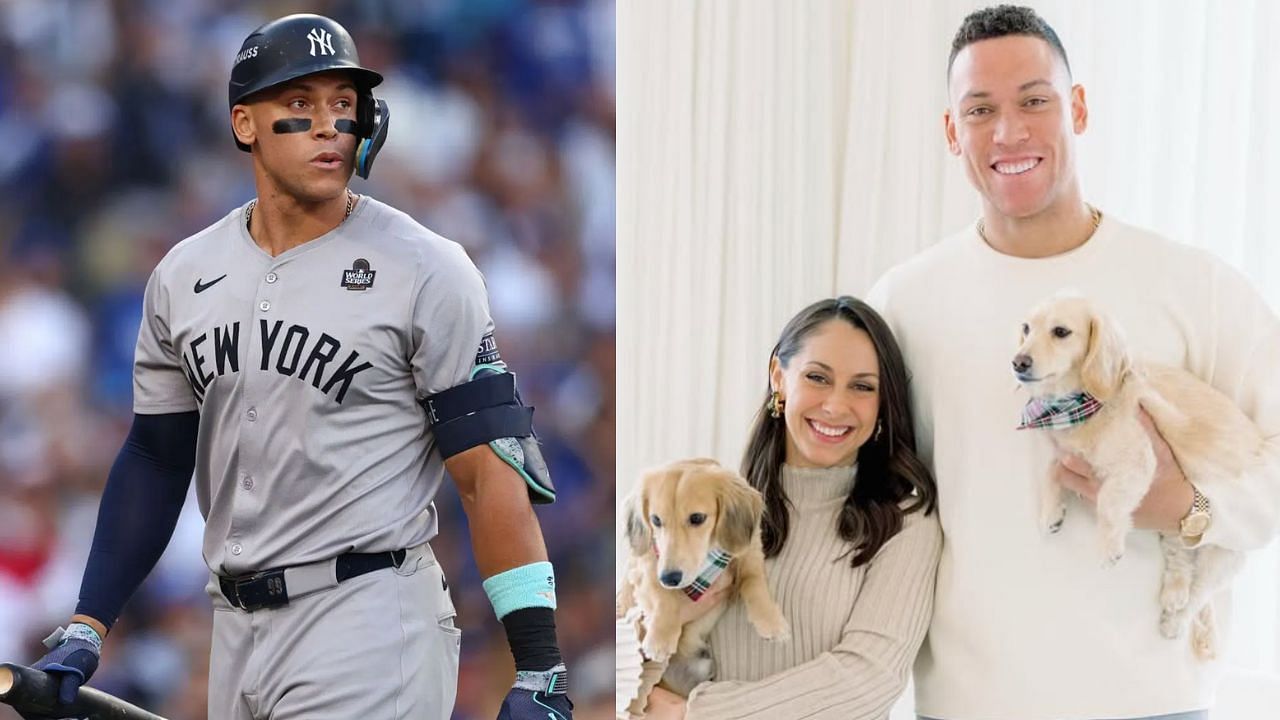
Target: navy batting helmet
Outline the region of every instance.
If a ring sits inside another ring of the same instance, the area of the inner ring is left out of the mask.
[[[233,107],[259,91],[311,74],[334,70],[347,70],[354,76],[358,92],[357,111],[357,136],[362,139],[357,150],[357,173],[366,178],[374,156],[384,140],[389,119],[386,103],[373,98],[371,89],[383,81],[382,75],[360,65],[355,45],[347,30],[330,18],[313,14],[294,14],[266,23],[251,33],[244,41],[233,65],[228,89],[229,107]],[[251,149],[236,139],[237,147],[246,152]]]

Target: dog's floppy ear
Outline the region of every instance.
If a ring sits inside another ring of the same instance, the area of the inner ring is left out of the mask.
[[[1117,392],[1123,379],[1130,369],[1130,362],[1122,339],[1118,330],[1109,319],[1095,311],[1091,315],[1089,325],[1089,340],[1085,357],[1080,369],[1082,389],[1102,402],[1107,401]]]
[[[625,514],[625,529],[633,554],[642,555],[652,547],[653,541],[647,518],[647,513],[645,499],[648,483],[643,480],[639,486],[628,499]]]
[[[715,532],[715,542],[728,553],[734,554],[747,547],[753,536],[760,517],[763,511],[763,500],[759,492],[731,472],[725,471],[716,474],[718,486],[719,515]]]

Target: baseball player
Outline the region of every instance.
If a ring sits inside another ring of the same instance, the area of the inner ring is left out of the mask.
[[[154,270],[146,289],[134,371],[134,423],[107,480],[75,616],[45,642],[52,650],[35,666],[57,676],[64,703],[94,674],[103,639],[168,542],[193,475],[206,526],[203,547],[214,610],[208,717],[216,719],[448,718],[455,700],[460,636],[446,580],[429,547],[439,522],[432,502],[447,469],[462,496],[485,589],[506,631],[517,669],[517,680],[501,706],[499,719],[569,720],[566,672],[556,642],[554,579],[531,503],[555,499],[531,426],[532,408],[523,406],[494,342],[483,278],[459,246],[425,229],[399,211],[347,188],[352,172],[367,177],[389,127],[389,108],[371,94],[383,77],[361,66],[352,39],[340,24],[318,15],[293,15],[262,25],[245,40],[232,65],[229,93],[233,138],[252,157],[258,197],[173,248]]]

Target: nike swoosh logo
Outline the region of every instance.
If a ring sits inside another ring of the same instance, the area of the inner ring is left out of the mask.
[[[211,287],[226,277],[228,276],[225,274],[207,283],[202,283],[200,279],[197,279],[194,288],[194,292],[198,294]]]

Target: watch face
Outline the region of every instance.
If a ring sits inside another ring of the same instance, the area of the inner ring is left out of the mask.
[[[1181,527],[1181,534],[1189,536],[1197,536],[1203,534],[1207,529],[1209,524],[1210,516],[1205,513],[1193,513],[1183,520]]]

